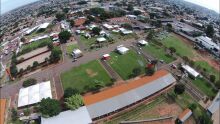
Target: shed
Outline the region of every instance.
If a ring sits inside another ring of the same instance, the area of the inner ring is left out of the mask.
[[[117,46],[116,50],[121,54],[125,54],[130,50],[127,48],[122,45],[118,46]]]
[[[196,78],[200,75],[197,71],[188,65],[182,65],[182,68],[191,76],[195,79]]]
[[[187,109],[183,111],[178,117],[179,121],[182,123],[183,123],[192,115],[192,111],[189,109]]]
[[[80,49],[76,49],[72,51],[74,52],[72,54],[74,58],[78,58],[82,56],[83,56],[82,51]]]
[[[101,38],[97,38],[97,42],[101,43],[102,42],[106,41],[107,40],[103,37],[99,37]]]
[[[140,40],[139,42],[138,40],[138,44],[140,44],[142,46],[148,45],[148,42],[144,40]]]

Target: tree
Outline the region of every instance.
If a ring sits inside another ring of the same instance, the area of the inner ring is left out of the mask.
[[[152,40],[155,35],[155,34],[154,30],[151,30],[148,35],[147,38],[148,40]]]
[[[10,70],[10,74],[11,72],[12,77],[16,77],[18,72],[17,68],[15,64],[11,65]]]
[[[34,68],[38,66],[39,64],[36,60],[35,62],[34,60],[33,65]]]
[[[134,77],[135,77],[141,74],[141,68],[137,67],[138,68],[134,68],[132,72]]]
[[[197,107],[197,104],[196,103],[192,103],[189,105],[189,110],[190,108],[193,112]]]
[[[57,21],[59,21],[59,22],[65,19],[65,14],[63,13],[57,13],[56,16]]]
[[[176,85],[175,86],[174,92],[177,94],[181,94],[184,93],[185,89],[185,85],[181,84],[178,84]]]
[[[44,99],[46,98],[42,99],[40,103],[39,104],[39,110],[44,117],[51,117],[57,115],[61,112],[61,107],[59,101],[54,99],[48,98]]]
[[[52,42],[48,43],[47,48],[48,46],[48,49],[52,50],[54,47]]]
[[[30,78],[24,81],[22,86],[25,87],[27,87],[37,84],[37,80],[33,78]]]
[[[173,30],[172,25],[173,24],[167,23],[167,30],[170,32]]]
[[[70,9],[71,8],[64,8],[63,11],[64,13],[68,13]]]
[[[125,23],[121,25],[123,27],[129,30],[132,30],[132,26],[128,23]]]
[[[140,15],[141,13],[141,11],[137,10],[133,11],[133,14],[136,15]]]
[[[206,29],[205,32],[208,37],[212,38],[215,32],[214,33],[214,29],[212,25],[210,24],[209,24]]]
[[[21,40],[21,42],[25,42],[26,41],[25,37],[23,37],[19,40]]]
[[[83,103],[82,96],[78,94],[76,94],[68,98],[66,98],[66,100],[65,104],[67,107],[68,108],[72,110],[73,110],[77,109],[83,105]]]
[[[93,91],[97,91],[104,87],[105,86],[103,82],[99,81],[96,80],[96,81],[92,83],[93,84],[89,86],[89,90]]]
[[[70,24],[72,28],[73,27],[75,26],[75,21],[74,20],[70,20]]]
[[[219,80],[217,81],[216,81],[215,85],[219,90],[220,88],[220,80]]]
[[[11,113],[11,115],[12,121],[16,121],[18,118],[17,110],[14,108],[12,108]]]
[[[54,49],[52,49],[50,57],[50,61],[53,62],[58,62],[60,59],[62,52],[60,48],[58,47],[54,47]]]
[[[176,52],[176,49],[173,47],[171,47],[169,48],[171,55],[174,55],[172,54]]]
[[[151,76],[155,73],[155,68],[152,66],[148,66],[146,70],[146,75]]]
[[[64,97],[65,99],[70,97],[74,95],[74,94],[78,94],[79,92],[79,90],[77,89],[72,88],[68,88],[66,89],[65,89],[64,93]]]
[[[30,109],[27,108],[23,110],[23,112],[25,116],[29,116],[30,114]]]
[[[134,9],[132,4],[128,4],[127,9],[129,11],[133,11]]]
[[[99,35],[101,31],[101,28],[97,27],[94,27],[92,30],[92,31],[95,35]]]
[[[209,116],[205,113],[204,113],[199,117],[198,121],[199,119],[199,124],[213,124],[213,122]]]
[[[180,19],[180,22],[184,23],[185,22],[184,19]]]
[[[210,81],[214,83],[216,79],[215,75],[210,75]]]
[[[63,31],[59,33],[59,38],[61,43],[66,43],[68,39],[69,40],[71,36],[71,33],[68,31]]]

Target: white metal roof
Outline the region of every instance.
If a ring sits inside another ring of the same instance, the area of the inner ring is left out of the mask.
[[[64,112],[62,112],[58,115],[50,118],[41,118],[41,123],[44,124],[87,124],[92,123],[92,121],[86,107],[84,106],[79,108],[78,109],[73,111],[69,110]]]
[[[208,108],[208,111],[212,113],[213,114],[219,109],[220,105],[220,93],[219,91],[212,103]]]
[[[125,54],[129,49],[123,46],[118,46],[117,49],[118,52],[122,54]]]
[[[199,73],[188,65],[183,65],[182,68],[184,69],[190,74],[195,77],[198,77],[199,75]]]
[[[103,42],[107,40],[103,37],[99,37],[101,38],[97,38],[98,43],[99,42]]]
[[[148,42],[144,40],[141,40],[137,42],[143,45],[149,44],[148,43]]]
[[[46,81],[46,82],[41,83],[25,88],[21,88],[19,92],[18,103],[18,107],[20,107],[33,104],[40,102],[43,98],[52,98],[51,88],[50,81]]]
[[[86,106],[90,115],[91,118],[94,118],[102,116],[115,111],[122,108],[127,106],[151,95],[161,90],[170,85],[176,81],[174,77],[170,74],[168,74],[155,80],[151,82],[139,87],[128,91],[124,93],[118,95],[96,103]]]
[[[82,54],[82,51],[79,49],[75,49],[74,51],[73,49],[73,54]]]
[[[38,30],[41,29],[46,29],[49,25],[51,23],[44,23],[40,25],[38,29]]]
[[[35,38],[30,39],[29,43],[30,42],[33,42],[44,39],[49,38],[49,35],[42,35],[44,36],[39,36]]]

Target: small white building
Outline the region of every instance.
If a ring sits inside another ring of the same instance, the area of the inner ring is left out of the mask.
[[[73,50],[72,54],[74,58],[78,58],[82,56],[83,56],[83,54],[81,50],[77,49]]]
[[[118,46],[117,46],[116,50],[121,54],[125,54],[130,50],[127,48],[122,45]]]
[[[37,30],[39,30],[46,29],[49,25],[51,23],[44,23],[40,25]]]
[[[205,48],[214,52],[216,52],[220,51],[220,47],[215,43],[212,41],[212,39],[206,36],[199,36],[201,37],[197,37],[196,40],[197,43],[205,47]]]
[[[113,26],[105,23],[104,25],[103,23],[103,27],[109,30],[113,29]]]
[[[99,37],[101,38],[97,38],[97,42],[100,43],[107,41],[104,37]]]
[[[127,18],[132,19],[137,19],[137,16],[135,15],[126,15]]]
[[[133,31],[122,28],[119,28],[119,31],[123,34],[125,35],[133,33]]]
[[[196,78],[200,75],[197,71],[188,65],[182,65],[182,68],[191,76],[195,79]]]
[[[148,45],[148,42],[144,40],[139,40],[138,43],[139,44],[142,46]]]

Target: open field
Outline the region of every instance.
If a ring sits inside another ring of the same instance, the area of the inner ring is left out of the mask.
[[[187,44],[185,44],[185,43],[180,40],[182,39],[180,39],[174,35],[168,35],[170,36],[161,41],[165,46],[169,48],[170,47],[174,47],[176,50],[176,54],[182,57],[182,56],[186,56],[190,58],[194,57],[195,52],[194,51],[191,45]]]
[[[168,54],[166,52],[163,48],[160,47],[155,44],[151,43],[150,42],[147,46],[143,47],[144,50],[149,53],[155,57],[159,60],[164,60],[164,62],[169,63],[175,60],[175,58]]]
[[[101,82],[107,85],[112,82],[108,74],[107,73],[100,64],[98,60],[94,60],[86,64],[84,64],[78,67],[73,68],[70,70],[61,74],[61,79],[63,86],[64,89],[66,89],[70,87],[73,88],[77,89],[81,92],[85,92],[89,91],[85,88],[91,85],[96,82]]]
[[[25,69],[23,70],[27,69],[28,66],[32,66],[31,67],[33,66],[33,62],[37,61],[39,64],[44,62],[47,57],[49,60],[51,53],[51,51],[44,53],[32,58],[25,61],[16,65],[19,72],[21,69]]]
[[[206,69],[206,72],[211,75],[215,75],[216,76],[216,80],[219,80],[220,78],[219,79],[220,75],[219,74],[220,72],[215,69],[215,68],[210,66],[207,62],[203,61],[195,61],[195,65],[198,66],[199,66],[203,69]]]
[[[143,104],[133,109],[128,112],[125,112],[121,114],[118,116],[114,117],[110,120],[104,123],[110,124],[114,124],[119,123],[122,121],[127,121],[142,120],[155,118],[171,116],[177,116],[183,111],[181,107],[177,104],[171,100],[170,100],[164,96],[160,96],[155,99],[155,100],[148,104]],[[156,124],[160,124],[163,122],[168,122],[166,121],[159,121],[155,122],[150,122],[148,123]],[[189,124],[194,124],[194,120],[192,119],[193,120],[189,119],[190,123],[186,123]],[[169,124],[174,124],[174,120],[168,120]]]
[[[113,52],[109,55],[111,55],[111,59],[109,60],[108,61],[109,65],[125,80],[129,79],[131,75],[134,68],[141,68],[141,73],[143,74],[145,71],[146,62],[144,58],[140,55],[139,55],[135,52],[133,50],[129,50],[129,52],[123,55],[121,55],[115,52]]]
[[[213,97],[214,98],[217,93],[210,84],[203,79],[202,78],[198,78],[198,79],[192,81],[193,84],[197,87],[204,93],[208,96],[212,98]]]
[[[96,41],[97,37],[92,37],[88,39],[83,36],[80,36],[80,41],[84,43],[87,47],[89,47],[93,44],[98,43]]]

